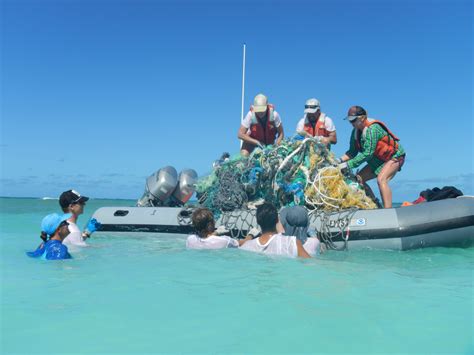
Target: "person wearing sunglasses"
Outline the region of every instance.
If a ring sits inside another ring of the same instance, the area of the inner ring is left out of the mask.
[[[63,241],[69,233],[68,224],[67,219],[71,217],[70,213],[61,215],[54,213],[43,218],[41,226],[42,233],[43,233],[47,236],[47,240],[44,242],[34,251],[25,253],[29,256],[35,258],[40,258],[44,260],[55,260],[70,259],[71,255],[69,254],[68,249],[63,243]]]
[[[305,105],[304,116],[298,123],[296,129],[297,134],[303,137],[319,137],[319,140],[330,149],[331,144],[336,144],[337,142],[336,128],[331,118],[322,113],[320,109],[320,103],[318,99],[312,98],[307,100]]]
[[[272,104],[269,104],[266,96],[262,94],[258,94],[254,99],[254,102],[246,116],[241,123],[238,134],[238,138],[242,140],[241,155],[244,156],[248,156],[257,146],[263,148],[268,145],[276,144],[280,144],[284,136],[283,126],[279,115]]]
[[[345,119],[349,121],[353,128],[350,140],[350,149],[340,158],[341,164],[338,166],[343,170],[348,168],[353,169],[367,161],[367,165],[357,173],[360,182],[365,185],[365,188],[370,190],[366,182],[376,177],[382,199],[384,208],[392,208],[392,192],[389,185],[389,182],[403,166],[405,159],[405,151],[399,142],[399,138],[392,133],[383,122],[369,118],[365,109],[360,106],[351,106]]]
[[[69,234],[64,241],[64,244],[70,247],[86,246],[85,239],[89,238],[92,233],[100,228],[101,224],[95,219],[90,220],[82,233],[76,223],[80,215],[83,214],[85,205],[89,198],[85,196],[81,196],[77,191],[71,189],[62,193],[59,199],[59,203],[63,212],[72,214],[68,220],[69,224]]]

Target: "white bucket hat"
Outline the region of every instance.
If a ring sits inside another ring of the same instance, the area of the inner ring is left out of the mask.
[[[262,94],[257,94],[254,99],[253,110],[255,112],[264,112],[267,110],[268,100],[266,96]]]
[[[320,101],[315,98],[310,98],[312,99],[308,99],[305,104],[305,108],[304,113],[308,114],[306,113],[312,114],[317,112],[320,108]]]

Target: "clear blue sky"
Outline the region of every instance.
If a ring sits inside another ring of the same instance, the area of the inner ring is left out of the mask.
[[[433,1],[406,0],[392,1],[124,1],[52,1],[2,0],[1,181],[0,196],[57,196],[66,189],[73,188],[90,197],[138,198],[142,193],[146,176],[164,165],[174,165],[177,169],[194,168],[201,175],[209,171],[212,162],[224,151],[237,152],[240,144],[236,137],[240,122],[242,43],[247,42],[247,72],[245,108],[249,107],[254,95],[260,92],[267,94],[281,116],[287,135],[292,135],[307,98],[316,97],[321,101],[322,110],[335,121],[339,141],[333,150],[339,156],[347,150],[351,127],[343,118],[351,104],[366,107],[369,116],[385,121],[400,138],[407,152],[407,163],[392,183],[395,201],[414,200],[422,189],[453,184],[473,195],[473,137],[472,69],[473,13],[472,2],[455,0]]]

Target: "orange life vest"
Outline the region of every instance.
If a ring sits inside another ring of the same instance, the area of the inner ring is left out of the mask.
[[[362,147],[361,140],[363,134],[365,134],[366,129],[373,124],[377,124],[381,126],[388,134],[378,141],[376,147],[374,154],[375,157],[383,161],[389,161],[398,150],[398,144],[399,138],[392,133],[383,122],[377,120],[367,119],[364,122],[364,131],[357,130],[356,135],[356,140],[355,145],[356,149],[360,152],[362,151]]]
[[[313,137],[318,136],[329,137],[329,131],[327,131],[325,124],[325,117],[326,117],[322,112],[315,125],[313,126],[307,117],[305,115],[304,127],[304,131],[308,133]]]
[[[277,132],[277,129],[275,125],[274,108],[272,104],[267,105],[267,110],[266,114],[267,118],[264,125],[256,116],[252,105],[249,110],[252,112],[250,128],[250,136],[265,145],[274,144]]]

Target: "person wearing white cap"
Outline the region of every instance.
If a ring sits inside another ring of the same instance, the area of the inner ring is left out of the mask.
[[[330,144],[336,144],[337,142],[336,128],[331,118],[322,113],[320,109],[320,101],[314,98],[311,98],[306,101],[305,105],[304,116],[298,123],[296,129],[296,133],[304,137],[319,137],[320,141],[330,148]]]
[[[243,143],[241,149],[241,155],[247,156],[258,146],[262,148],[267,145],[280,144],[284,136],[283,126],[279,114],[274,110],[274,106],[268,103],[268,99],[264,94],[259,94],[254,98],[254,102],[246,116],[243,120],[239,129],[238,137]]]

